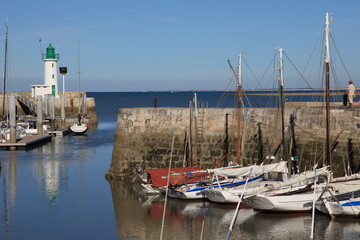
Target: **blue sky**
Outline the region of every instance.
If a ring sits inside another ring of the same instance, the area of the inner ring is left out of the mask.
[[[249,1],[233,0],[127,0],[115,0],[87,1],[67,0],[52,2],[42,0],[32,1],[3,0],[0,10],[0,48],[1,68],[3,68],[5,28],[5,21],[9,23],[9,90],[20,91],[30,91],[31,84],[43,84],[43,65],[39,41],[41,37],[43,52],[50,42],[60,55],[59,65],[68,67],[66,78],[66,91],[77,91],[77,42],[80,41],[81,87],[83,91],[200,90],[222,90],[226,89],[232,76],[227,60],[236,65],[238,53],[245,52],[246,62],[259,80],[263,76],[274,56],[275,49],[281,46],[300,72],[304,69],[312,52],[323,31],[325,12],[331,13],[334,19],[331,29],[337,47],[355,84],[360,85],[359,55],[360,51],[360,1],[356,0],[321,0],[283,1],[253,0]],[[285,78],[285,88],[307,87],[284,58]],[[244,88],[254,88],[258,85],[251,72],[244,67]],[[262,87],[272,87],[269,71],[260,83]],[[349,77],[339,72],[339,86],[345,87]],[[61,75],[58,83],[61,87]],[[312,80],[308,79],[313,87]]]

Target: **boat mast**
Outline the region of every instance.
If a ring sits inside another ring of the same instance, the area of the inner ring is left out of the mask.
[[[282,144],[283,150],[282,148],[283,159],[281,160],[286,161],[287,161],[287,153],[285,145],[285,132],[284,113],[285,106],[284,99],[284,86],[283,67],[283,49],[281,48],[279,48],[279,88],[280,98],[281,116],[282,136]],[[289,173],[291,174],[291,161],[289,161],[288,164]]]
[[[4,63],[3,80],[3,96],[2,113],[2,118],[5,119],[5,102],[6,96],[5,98],[6,93],[6,89],[7,75],[7,69],[8,51],[8,25],[6,22],[6,27],[5,44],[5,58]]]
[[[238,135],[237,142],[237,162],[240,163],[241,163],[241,158],[240,160],[241,154],[241,104],[242,78],[242,55],[240,52],[238,62],[237,86],[237,137]]]
[[[329,39],[329,31],[330,33],[329,24],[329,20],[328,13],[326,13],[325,22],[325,71],[326,97],[325,95],[326,105],[326,159],[325,164],[327,165],[331,165],[331,161],[330,132],[330,60]]]
[[[80,97],[80,72],[81,74],[80,69],[80,42],[78,39],[78,113],[81,114],[81,110]]]

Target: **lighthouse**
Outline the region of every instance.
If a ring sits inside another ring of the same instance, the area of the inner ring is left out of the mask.
[[[50,43],[49,45],[46,49],[46,53],[42,55],[42,59],[44,62],[44,85],[32,85],[32,96],[35,97],[40,95],[40,96],[44,97],[44,95],[50,94],[56,97],[58,97],[58,90],[57,63],[59,59],[59,54],[55,54],[55,49]]]
[[[49,86],[50,86],[51,93],[47,93],[54,95],[56,98],[58,95],[58,91],[57,66],[57,62],[59,59],[59,54],[55,54],[55,49],[50,43],[49,45],[46,49],[46,53],[43,57],[44,65],[44,85]]]

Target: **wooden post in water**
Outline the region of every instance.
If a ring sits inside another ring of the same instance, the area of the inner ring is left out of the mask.
[[[45,107],[44,112],[44,116],[48,116],[49,115],[48,102],[48,95],[44,95],[44,103]]]
[[[55,131],[55,97],[53,95],[49,95],[49,107],[50,123],[50,127],[51,131]]]
[[[154,103],[153,104],[154,108],[157,108],[157,99],[158,98],[154,97]]]
[[[87,114],[87,109],[86,100],[87,96],[86,98],[86,93],[82,95],[82,110],[83,116],[86,116]]]
[[[10,117],[10,143],[16,143],[16,103],[15,96],[13,93],[10,97],[9,105]]]
[[[37,96],[37,132],[39,135],[43,134],[43,119],[42,102],[42,96]]]
[[[65,96],[64,94],[60,96],[61,100],[61,119],[62,127],[65,127]]]

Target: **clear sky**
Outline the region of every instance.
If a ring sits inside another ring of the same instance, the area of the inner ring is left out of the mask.
[[[274,56],[274,49],[281,47],[300,71],[304,69],[317,41],[323,32],[325,13],[330,12],[334,19],[331,29],[337,47],[355,84],[360,85],[359,55],[360,51],[360,0],[282,0],[278,1],[260,0],[122,0],[75,0],[49,1],[41,0],[31,1],[3,0],[0,9],[0,48],[1,68],[3,68],[5,32],[5,21],[9,23],[9,90],[22,91],[30,91],[31,84],[43,84],[43,66],[39,38],[44,52],[50,42],[60,55],[59,66],[67,66],[69,72],[66,76],[66,91],[77,91],[77,44],[80,40],[81,91],[135,91],[148,90],[152,91],[173,90],[224,90],[231,79],[232,74],[227,63],[228,58],[236,66],[238,53],[246,51],[245,58],[253,73],[260,79],[265,72]],[[284,60],[286,88],[307,87],[290,69],[289,62]],[[244,78],[244,88],[254,88],[258,85],[254,79],[248,81]],[[339,75],[339,84],[344,87],[347,85],[348,77]],[[261,87],[271,87],[262,79]],[[61,87],[61,78],[59,74],[59,86]]]

